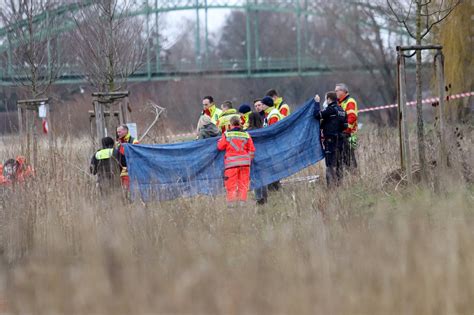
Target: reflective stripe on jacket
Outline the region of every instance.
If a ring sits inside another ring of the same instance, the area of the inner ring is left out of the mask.
[[[274,103],[275,108],[278,110],[283,117],[284,118],[290,115],[291,111],[289,105],[284,102],[282,97],[279,97]]]
[[[246,113],[241,115],[241,123],[243,127],[243,130],[247,130],[249,127],[249,119],[250,115],[252,112],[250,111]]]
[[[111,148],[105,148],[107,149],[102,149],[96,152],[95,158],[98,160],[102,160],[111,158],[113,154],[113,149]]]
[[[236,167],[249,166],[251,165],[251,161],[254,156],[255,148],[252,139],[248,133],[243,131],[239,128],[235,128],[230,131],[225,132],[219,140],[217,144],[218,150],[222,151],[226,150],[224,159],[225,169]]]
[[[348,127],[345,131],[345,133],[352,134],[357,132],[358,109],[358,106],[356,101],[349,95],[346,96],[346,97],[338,102],[341,107],[343,108],[347,115]]]
[[[222,110],[218,109],[214,103],[212,106],[205,110],[203,110],[202,114],[205,115],[209,116],[211,119],[212,123],[216,124],[219,118],[222,114]]]
[[[274,124],[283,119],[283,117],[277,109],[273,107],[270,107],[265,110],[264,128],[265,127],[266,127]]]
[[[117,148],[119,150],[120,156],[121,154],[124,158],[125,153],[124,152],[124,146],[120,145],[123,143],[134,144],[139,144],[139,141],[134,138],[128,133],[125,137],[121,138],[118,139]]]

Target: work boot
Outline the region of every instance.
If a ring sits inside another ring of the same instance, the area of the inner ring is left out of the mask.
[[[272,192],[279,191],[281,187],[281,185],[280,180],[275,182],[268,185],[268,191],[274,191]]]

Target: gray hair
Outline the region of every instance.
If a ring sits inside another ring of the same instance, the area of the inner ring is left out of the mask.
[[[129,127],[125,124],[121,124],[123,125],[119,125],[117,128],[117,129],[120,128],[124,129],[128,131],[129,131]]]
[[[347,93],[349,92],[347,85],[343,83],[338,83],[337,82],[336,87],[338,87],[342,90]]]

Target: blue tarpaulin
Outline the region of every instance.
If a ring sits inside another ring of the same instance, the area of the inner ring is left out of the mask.
[[[143,200],[167,200],[182,197],[188,197],[200,194],[213,195],[223,193],[224,152],[218,151],[217,146],[218,137],[208,139],[172,144],[150,145],[126,145],[125,152],[130,177],[132,196],[139,194]],[[319,110],[312,98],[295,112],[278,123],[268,127],[249,132],[255,144],[256,152],[251,168],[251,189],[261,187],[290,176],[324,158],[324,153],[321,146],[320,139],[319,123],[313,116],[314,110]]]

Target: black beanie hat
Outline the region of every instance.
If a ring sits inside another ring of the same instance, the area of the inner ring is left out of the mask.
[[[106,137],[102,138],[102,144],[103,148],[113,148],[113,147],[115,143],[113,139],[114,138],[109,137]]]
[[[238,111],[243,114],[247,113],[251,111],[251,109],[250,105],[246,104],[241,104],[238,110]]]
[[[260,101],[265,105],[266,105],[270,107],[274,106],[274,103],[272,98],[268,96],[266,96]]]

